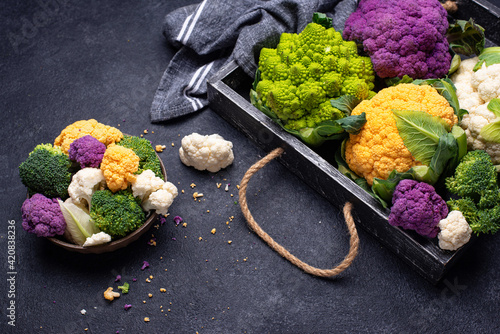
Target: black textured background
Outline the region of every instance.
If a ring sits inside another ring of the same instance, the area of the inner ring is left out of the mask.
[[[236,186],[250,165],[266,154],[208,108],[194,115],[163,124],[150,124],[148,111],[162,73],[175,51],[166,44],[161,34],[163,16],[176,8],[199,1],[122,1],[28,0],[24,1],[3,1],[0,7],[0,101],[2,145],[0,151],[0,209],[0,333],[217,333],[498,333],[500,329],[499,313],[500,241],[499,236],[486,236],[477,241],[438,285],[431,285],[364,231],[360,230],[361,250],[353,265],[336,279],[320,279],[303,273],[275,253],[247,228],[239,208]],[[38,143],[51,142],[65,126],[77,120],[91,118],[119,128],[124,132],[137,135],[148,129],[147,139],[168,146],[160,155],[167,169],[168,179],[183,191],[172,205],[166,224],[152,229],[129,247],[110,254],[84,255],[68,252],[22,230],[20,207],[27,194],[18,177],[17,166]],[[306,262],[328,269],[341,261],[348,249],[348,235],[339,212],[277,162],[272,162],[252,179],[249,189],[249,205],[255,218],[273,237]],[[181,138],[193,132],[208,134],[217,133],[234,143],[235,161],[230,167],[217,173],[198,172],[181,164],[178,155]],[[9,297],[7,250],[8,221],[16,221],[15,298]],[[130,292],[109,304],[101,294],[109,286],[116,287],[126,281],[130,283]],[[8,326],[7,309],[11,300],[15,300],[15,327]],[[188,226],[176,226],[172,217],[181,215]],[[192,197],[194,190],[205,194],[199,203]],[[153,234],[157,241],[157,246],[147,245]],[[142,272],[142,261],[149,261],[150,267]],[[122,282],[114,282],[118,274],[122,276]],[[230,184],[228,193],[223,190],[225,184]],[[123,304],[133,304],[126,312]]]

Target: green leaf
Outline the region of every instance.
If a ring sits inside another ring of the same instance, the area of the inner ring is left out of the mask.
[[[495,98],[491,100],[490,101],[487,106],[488,110],[489,110],[495,114],[495,116],[500,118],[500,98]]]
[[[479,56],[478,55],[479,60],[478,62],[473,69],[473,71],[476,71],[482,67],[483,63],[485,63],[487,67],[488,66],[500,63],[500,47],[496,46],[498,47],[493,47],[485,48]]]
[[[448,71],[448,76],[449,76],[456,72],[458,69],[461,63],[461,56],[457,54],[455,54],[452,59],[450,66],[449,73]]]
[[[449,25],[446,35],[450,47],[455,53],[465,55],[465,56],[478,55],[484,50],[485,41],[484,28],[474,22],[474,21],[471,17],[468,21],[464,20],[456,20],[455,23]]]
[[[402,83],[412,83],[413,81],[413,79],[407,75],[406,74],[401,78],[397,77],[393,78],[389,78],[384,80],[387,87],[395,86]]]
[[[452,133],[446,133],[440,137],[435,153],[432,157],[429,167],[438,175],[442,174],[449,169],[454,170],[458,164],[458,159],[456,159],[458,155],[458,145],[456,140]]]
[[[486,125],[481,129],[480,134],[485,140],[489,142],[500,143],[500,99],[496,98],[489,102],[487,107],[490,111],[494,113],[497,118],[494,122]]]
[[[58,198],[58,200],[61,210],[66,222],[67,227],[66,228],[65,234],[70,240],[76,244],[80,245],[84,244],[85,240],[93,234],[99,232],[99,230],[95,225],[88,212],[83,208],[73,203],[70,197],[64,202]]]
[[[481,129],[480,134],[485,140],[489,142],[500,143],[500,120],[498,120],[494,122],[487,125],[486,125]]]
[[[333,19],[328,17],[323,13],[315,12],[313,15],[312,22],[315,23],[319,24],[326,28],[326,29],[334,27],[333,26]]]
[[[460,126],[456,125],[455,124],[452,128],[451,133],[455,139],[457,143],[458,147],[457,158],[458,163],[466,154],[467,152],[467,136],[465,132]]]
[[[393,110],[397,128],[404,143],[415,159],[428,166],[436,150],[440,137],[448,132],[447,125],[441,118],[434,116],[422,111],[404,110]]]
[[[345,114],[345,115],[350,116],[352,111],[361,101],[361,100],[354,96],[350,95],[344,95],[340,97],[339,98],[330,100],[331,104],[333,107],[338,109]]]
[[[359,115],[353,115],[342,118],[335,121],[337,123],[348,133],[352,134],[356,134],[359,132],[366,122],[366,116],[365,112],[364,112]]]

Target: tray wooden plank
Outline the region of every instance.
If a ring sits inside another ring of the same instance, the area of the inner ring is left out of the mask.
[[[285,152],[278,160],[307,184],[333,204],[340,208],[348,201],[353,204],[353,212],[358,226],[362,227],[411,266],[420,274],[436,285],[449,269],[466,250],[472,241],[468,244],[455,252],[441,250],[438,246],[436,240],[428,239],[410,231],[406,231],[388,224],[387,218],[390,210],[385,209],[373,198],[351,180],[345,176],[320,155],[299,140],[282,129],[270,119],[250,103],[248,96],[252,81],[235,62],[231,62],[208,81],[208,96],[211,108],[224,119],[243,133],[261,148],[268,152],[278,147],[284,148]]]

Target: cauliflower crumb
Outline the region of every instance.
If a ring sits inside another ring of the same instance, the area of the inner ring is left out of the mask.
[[[197,133],[192,133],[192,134],[184,137],[181,142],[181,147],[179,150],[179,155],[182,162],[187,166],[191,166],[198,170],[207,170],[210,172],[218,172],[219,170],[228,166],[233,163],[234,157],[232,149],[233,145],[232,142],[224,140],[224,138],[217,134],[203,136]]]
[[[163,150],[167,147],[164,145],[156,145],[155,148],[156,152],[160,153],[164,151]]]
[[[215,234],[216,233],[216,229],[214,227],[211,231],[212,234]]]
[[[116,298],[120,297],[120,293],[116,292],[113,291],[113,287],[108,287],[106,291],[104,293],[104,298],[107,300],[111,301],[115,299]]]
[[[149,322],[150,320],[150,318],[149,317],[145,317],[144,320],[145,322]]]
[[[439,245],[440,248],[446,250],[456,250],[464,245],[469,241],[471,237],[472,231],[468,223],[462,213],[455,210],[450,212],[446,218],[441,220],[438,225],[440,229],[440,231],[438,235]]]

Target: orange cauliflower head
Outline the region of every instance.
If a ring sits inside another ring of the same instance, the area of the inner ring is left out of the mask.
[[[60,146],[64,153],[68,153],[71,143],[75,140],[86,135],[90,135],[98,140],[102,143],[107,146],[113,143],[118,142],[123,138],[123,133],[116,128],[100,123],[94,119],[87,120],[81,120],[67,126],[59,135],[55,140],[54,145],[56,146]]]
[[[351,134],[345,145],[345,159],[352,171],[366,179],[370,186],[375,178],[386,179],[393,170],[404,172],[421,163],[414,158],[403,142],[398,131],[392,110],[413,110],[424,111],[434,116],[440,117],[451,126],[455,125],[458,121],[453,109],[444,97],[439,94],[434,88],[428,85],[401,84],[383,89],[371,99],[363,101],[352,111],[351,115],[358,115],[365,111],[367,121],[359,133],[355,135]]]
[[[133,174],[138,171],[140,159],[133,150],[114,144],[108,146],[105,152],[100,166],[105,178],[107,187],[113,192],[126,189],[130,183],[136,181],[136,175]]]

